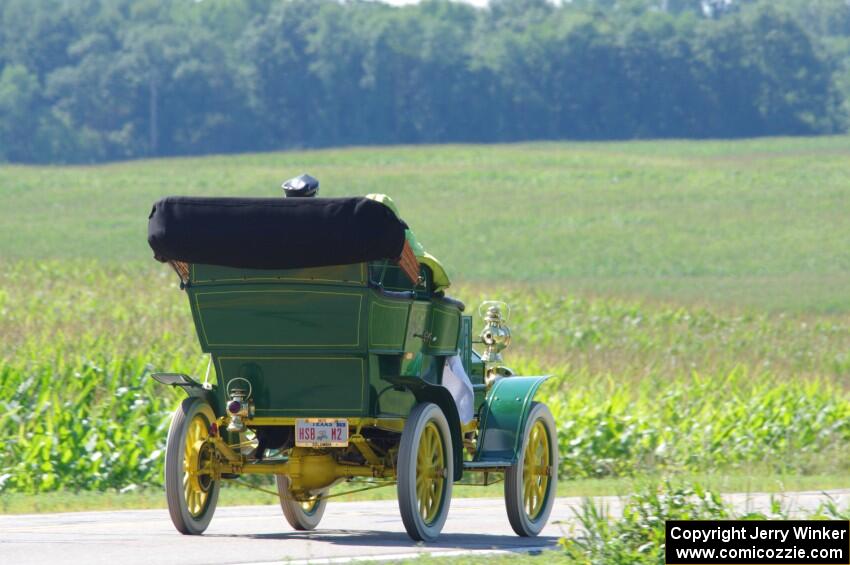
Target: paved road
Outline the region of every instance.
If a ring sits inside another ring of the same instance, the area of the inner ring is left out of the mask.
[[[413,543],[404,532],[395,501],[329,503],[321,529],[310,533],[295,532],[287,525],[278,506],[220,507],[204,536],[182,536],[174,530],[165,510],[122,511],[0,516],[0,563],[54,565],[58,563],[113,564],[168,564],[193,565],[258,563],[341,562],[354,558],[397,559],[423,553],[450,555],[460,552],[521,551],[550,548],[574,526],[574,511],[582,502],[577,498],[558,498],[549,526],[536,538],[520,538],[512,534],[501,499],[453,499],[447,524],[438,542],[426,545]],[[786,493],[784,503],[798,510],[813,508],[824,499],[824,493]],[[767,495],[729,495],[730,499],[740,508],[765,509],[770,502]],[[850,490],[827,493],[842,506],[850,505]],[[619,513],[620,501],[615,498],[599,498],[612,514]]]

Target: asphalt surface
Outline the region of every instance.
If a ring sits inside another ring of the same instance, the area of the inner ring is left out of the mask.
[[[139,510],[0,516],[0,563],[31,564],[84,563],[88,565],[107,564],[169,564],[192,565],[324,562],[335,563],[356,560],[398,560],[426,553],[437,556],[537,551],[555,547],[559,538],[575,532],[575,511],[582,504],[579,498],[558,498],[548,527],[536,538],[520,538],[512,533],[501,499],[453,499],[446,527],[436,543],[416,544],[406,536],[395,501],[354,502],[330,502],[319,530],[311,532],[296,532],[288,526],[278,506],[219,507],[204,536],[183,536],[175,531],[165,510]],[[782,496],[783,505],[799,512],[814,508],[828,496],[844,508],[850,503],[850,490],[839,491],[787,493]],[[763,510],[769,507],[770,495],[727,495],[729,499],[741,510]],[[621,500],[609,497],[596,499],[614,516],[620,512]]]

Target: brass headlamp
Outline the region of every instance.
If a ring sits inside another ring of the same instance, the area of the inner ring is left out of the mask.
[[[503,360],[501,352],[509,346],[511,341],[511,332],[506,323],[510,316],[510,308],[506,303],[498,301],[484,301],[479,308],[479,314],[483,318],[484,326],[480,334],[480,340],[486,346],[481,358],[485,363],[485,382],[489,388],[500,378],[513,375],[512,371],[503,365]],[[502,316],[503,309],[507,311],[507,316]],[[486,308],[486,313],[482,311]]]

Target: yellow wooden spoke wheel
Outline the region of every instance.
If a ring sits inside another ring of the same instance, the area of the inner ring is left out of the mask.
[[[518,461],[505,474],[505,497],[507,513],[512,527],[517,534],[523,536],[534,536],[540,533],[547,521],[554,503],[557,480],[558,452],[556,429],[553,417],[547,407],[543,404],[534,402],[524,425],[521,448],[518,453]]]
[[[399,505],[403,522],[408,533],[414,540],[431,541],[437,538],[446,520],[451,495],[453,471],[453,456],[450,432],[445,416],[437,405],[430,403],[421,403],[414,408],[405,424],[399,449],[397,472]]]
[[[200,534],[207,528],[214,512],[218,497],[219,489],[218,481],[213,480],[211,473],[213,449],[205,441],[209,434],[209,426],[215,419],[212,409],[206,402],[199,398],[191,397],[184,400],[174,414],[168,436],[166,451],[165,473],[166,491],[169,513],[176,528],[183,534]]]
[[[523,501],[526,514],[532,519],[536,519],[542,510],[549,484],[550,456],[549,441],[543,421],[538,419],[533,425],[529,437],[528,445],[523,456]]]
[[[426,524],[432,523],[440,510],[445,481],[445,458],[439,430],[433,421],[429,421],[424,428],[420,441],[417,455],[416,472],[416,485],[419,513]]]
[[[205,509],[210,493],[212,482],[212,478],[209,472],[211,461],[211,450],[209,445],[204,443],[209,434],[208,429],[209,424],[203,414],[196,414],[188,424],[184,448],[184,471],[183,480],[184,494],[189,514],[194,518],[200,517]]]
[[[321,498],[329,493],[329,489],[325,489],[306,500],[300,499],[290,491],[290,478],[285,475],[276,475],[277,486],[281,507],[287,521],[295,530],[312,530],[316,528],[321,520],[326,509],[327,499]]]

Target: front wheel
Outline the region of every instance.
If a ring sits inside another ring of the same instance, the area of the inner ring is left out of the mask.
[[[218,498],[220,485],[210,475],[213,451],[212,445],[205,442],[209,435],[209,427],[215,420],[214,413],[208,403],[198,397],[191,397],[184,400],[174,414],[168,434],[165,463],[165,476],[166,496],[170,517],[177,530],[183,534],[192,535],[199,535],[207,528],[215,510]]]
[[[506,471],[504,484],[506,508],[510,524],[518,535],[526,537],[538,535],[546,524],[554,504],[557,483],[558,453],[557,435],[554,419],[546,405],[534,402],[525,422],[522,443],[517,462]]]
[[[329,489],[323,490],[316,496],[302,502],[294,499],[290,489],[290,478],[285,475],[275,475],[281,508],[288,523],[296,530],[302,531],[315,529],[323,517],[327,504],[327,499],[322,497],[328,495]]]
[[[404,426],[399,449],[397,471],[397,490],[402,521],[410,537],[417,541],[432,541],[437,538],[446,521],[451,496],[453,475],[453,451],[448,423],[441,409],[433,403],[422,403],[415,406]]]

